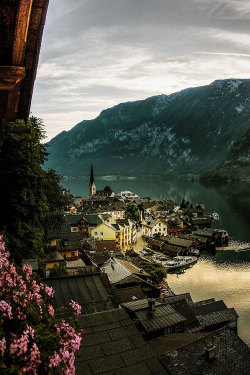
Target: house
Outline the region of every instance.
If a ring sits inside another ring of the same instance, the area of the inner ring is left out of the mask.
[[[131,318],[135,318],[138,322],[140,331],[142,332],[147,339],[176,332],[184,332],[184,322],[186,322],[186,318],[185,318],[175,310],[168,304],[157,302],[152,298],[145,300],[138,300],[122,304],[121,306],[128,312]]]
[[[167,235],[168,231],[168,227],[167,223],[163,220],[146,220],[142,222],[142,235],[148,237],[152,237],[156,234]]]
[[[200,229],[192,233],[195,235],[206,239],[211,243],[218,247],[225,245],[227,245],[229,240],[229,235],[227,231],[222,229],[215,229],[208,228],[204,229]]]
[[[144,299],[145,298],[145,294],[144,296],[142,289],[138,284],[137,286],[129,287],[121,289],[118,289],[117,292],[120,304],[136,300]]]
[[[170,256],[174,256],[174,257],[178,255],[182,255],[186,253],[186,251],[181,247],[169,244],[170,243],[166,243],[162,246],[161,251],[165,254],[166,254]]]
[[[167,244],[172,245],[178,247],[182,249],[182,251],[188,251],[192,247],[196,247],[196,246],[195,242],[191,239],[185,239],[168,235],[166,238],[166,243],[169,243]]]
[[[66,262],[65,260],[60,254],[57,250],[52,250],[48,251],[44,257],[43,256],[42,262],[45,266],[45,269],[48,270],[52,269],[55,267],[61,267],[66,266]]]
[[[114,285],[117,291],[126,288],[138,286],[142,289],[144,296],[159,296],[159,291],[155,286],[151,284],[151,276],[146,272],[135,266],[131,263],[122,261],[116,258],[111,258],[107,261],[100,267],[102,271],[106,273],[109,279],[111,284]]]
[[[157,238],[149,238],[147,241],[149,247],[154,250],[158,251],[162,251],[163,248],[165,243],[164,242],[164,241],[156,239]]]
[[[189,293],[179,295],[164,297],[164,302],[168,303],[184,316],[187,318],[187,324],[189,324],[185,327],[189,329],[194,327],[199,328],[199,331],[208,332],[222,327],[227,326],[232,329],[237,333],[237,323],[238,315],[233,308],[228,308],[223,301],[217,301],[213,298],[205,300],[194,302],[193,301]],[[188,306],[189,310],[189,317],[187,314],[188,310],[183,310],[183,301],[185,300]]]
[[[246,375],[250,374],[250,349],[240,338],[234,331],[227,327],[224,327],[203,336],[199,334],[176,334],[165,337],[161,337],[158,342],[150,346],[152,350],[156,349],[156,353],[162,364],[170,375],[195,375],[199,374],[214,375]]]
[[[58,235],[54,234],[52,238],[48,247],[48,251],[50,251],[54,250],[58,251],[63,258],[70,261],[77,260],[79,256],[79,252],[81,251],[82,247],[81,243],[82,239],[82,236],[80,232],[69,232],[67,233],[59,233]]]
[[[238,315],[234,308],[228,308],[223,301],[207,300],[209,301],[202,301],[194,303],[192,310],[200,324],[201,328],[201,331],[211,331],[224,326],[227,326],[235,330],[237,334],[237,325]]]
[[[77,353],[75,363],[76,375],[95,375],[99,374],[128,375],[164,375],[168,373],[161,364],[133,323],[124,309],[115,309],[107,311],[100,312],[93,314],[83,315],[79,316],[79,325],[84,331],[84,339],[79,352]]]
[[[113,252],[117,250],[116,241],[114,240],[96,240],[95,244],[96,246],[96,251],[99,252],[103,252],[107,251],[112,252],[113,250]]]
[[[181,235],[183,227],[183,223],[182,221],[180,225],[178,225],[174,222],[170,220],[169,222],[168,220],[168,232],[167,234],[172,236],[177,237]]]
[[[98,241],[102,240],[107,241],[116,241],[116,245],[118,250],[123,251],[130,249],[133,242],[133,224],[130,220],[126,219],[118,221],[119,222],[115,224],[109,224],[103,223],[92,229],[90,231],[91,236],[98,240]]]
[[[132,201],[140,199],[140,197],[136,194],[130,191],[121,191],[121,192],[117,194],[120,197],[124,200],[127,200]]]
[[[73,202],[74,206],[78,208],[82,206],[83,205],[84,199],[81,197],[80,197],[76,196],[78,197],[73,197]]]
[[[192,226],[200,228],[211,228],[212,221],[211,217],[193,217],[192,216],[191,221]]]
[[[67,307],[72,299],[82,306],[82,313],[89,313],[97,311],[102,311],[115,308],[117,304],[113,290],[106,275],[95,267],[86,267],[86,273],[80,275],[68,276],[45,279],[44,282],[55,290],[54,301],[54,307],[57,309],[61,307]]]
[[[66,214],[65,217],[65,225],[68,225],[70,229],[71,232],[80,232],[80,227],[79,229],[78,223],[83,219],[83,215],[81,214],[72,213],[70,214]]]

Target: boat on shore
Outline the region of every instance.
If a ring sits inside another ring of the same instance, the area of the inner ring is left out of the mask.
[[[214,221],[219,221],[220,219],[219,214],[215,212],[214,211],[211,215],[211,216]]]
[[[176,257],[169,261],[164,264],[164,267],[168,270],[177,270],[188,267],[196,263],[197,261],[197,257],[193,256],[176,256]]]

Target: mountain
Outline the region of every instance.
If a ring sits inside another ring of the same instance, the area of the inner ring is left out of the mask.
[[[94,165],[95,173],[102,174],[140,175],[145,174],[183,174],[190,173],[199,174],[208,170],[212,170],[223,161],[234,141],[244,133],[250,126],[250,80],[229,79],[216,81],[209,85],[188,89],[169,95],[161,95],[138,101],[119,104],[112,108],[102,111],[96,119],[81,122],[67,132],[62,132],[49,142],[49,148],[50,156],[45,168],[53,168],[64,175],[86,175],[89,171],[90,163]]]
[[[222,184],[231,180],[250,180],[250,129],[249,129],[233,143],[228,152],[228,153],[222,163],[219,164],[215,171],[206,173],[201,176],[201,182],[209,184],[220,183]]]

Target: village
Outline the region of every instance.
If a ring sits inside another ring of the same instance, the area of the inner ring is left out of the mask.
[[[238,71],[241,76],[244,72],[240,57],[245,60],[246,53],[231,53],[236,71],[229,66],[230,41],[242,48],[239,31],[244,31],[243,6],[213,6],[211,10],[204,6],[183,2],[131,2],[55,1],[49,8],[49,0],[2,0],[0,6],[0,160],[1,202],[0,237],[0,374],[138,375],[250,375],[250,348],[242,333],[244,318],[248,325],[249,308],[245,307],[247,272],[228,279],[222,285],[217,271],[211,294],[205,296],[198,280],[199,297],[195,298],[189,288],[179,294],[171,284],[171,276],[181,279],[185,273],[196,271],[206,255],[211,257],[221,248],[228,247],[229,235],[227,228],[216,228],[219,215],[215,212],[207,212],[203,202],[188,202],[185,196],[180,203],[169,199],[155,200],[127,190],[113,191],[111,186],[96,186],[94,169],[91,165],[88,185],[88,196],[74,196],[60,185],[60,174],[79,176],[73,170],[74,164],[81,171],[94,161],[105,174],[130,171],[132,162],[139,174],[157,167],[163,177],[168,176],[170,164],[177,175],[190,163],[192,174],[196,172],[196,164],[208,169],[223,161],[215,157],[233,145],[247,121],[244,91],[247,84],[237,80],[224,80]],[[237,312],[224,286],[242,281],[243,286],[233,291],[243,308]],[[224,26],[228,18],[236,31],[238,18],[240,27],[232,36]],[[43,30],[46,34],[43,55],[39,64]],[[212,77],[216,80],[204,90],[202,85]],[[215,66],[223,66],[224,73],[212,71]],[[49,155],[55,162],[55,167],[47,165]],[[213,52],[207,54],[206,41]],[[193,89],[184,90],[189,81]],[[136,160],[138,150],[145,152]],[[158,94],[142,101],[143,96]],[[122,160],[130,154],[127,165]],[[214,285],[223,293],[217,295]],[[42,117],[46,125],[48,145]],[[47,24],[46,17],[48,8],[50,13]],[[33,102],[33,88],[37,93]],[[109,149],[115,152],[109,157]]]
[[[47,251],[43,261],[45,272],[44,282],[55,290],[55,309],[62,308],[73,298],[82,307],[81,326],[85,331],[83,348],[76,360],[76,373],[131,374],[136,371],[140,374],[179,374],[190,369],[190,374],[197,374],[208,368],[214,373],[225,374],[233,373],[233,367],[245,362],[245,369],[250,370],[250,365],[246,358],[250,355],[250,350],[237,334],[238,315],[234,308],[228,306],[221,300],[217,301],[213,298],[199,301],[194,301],[189,293],[177,294],[169,287],[167,280],[167,272],[181,272],[194,264],[202,253],[215,253],[217,247],[224,246],[228,243],[228,232],[224,230],[212,229],[213,214],[206,214],[204,204],[193,204],[183,200],[179,205],[171,200],[153,201],[149,197],[144,198],[125,190],[116,195],[108,185],[102,190],[96,190],[93,167],[91,167],[88,199],[73,196],[73,202],[65,213],[63,225],[57,233],[49,233]],[[233,361],[227,361],[227,352],[232,352]],[[33,270],[37,272],[37,265],[30,260]],[[191,366],[190,357],[194,358]]]

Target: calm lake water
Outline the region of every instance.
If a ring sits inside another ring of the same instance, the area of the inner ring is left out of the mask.
[[[220,220],[215,226],[219,228],[224,228],[228,230],[231,240],[250,243],[250,185],[246,183],[238,184],[231,184],[225,187],[215,188],[208,188],[201,185],[197,182],[193,182],[182,179],[171,179],[152,176],[152,177],[108,181],[100,178],[96,178],[97,189],[101,189],[108,184],[117,194],[122,190],[130,190],[141,196],[148,196],[154,199],[171,198],[179,204],[183,198],[194,203],[204,203],[208,212],[218,212]],[[181,275],[168,275],[168,281],[171,288],[177,293],[190,292],[194,301],[215,297],[216,301],[222,299],[230,307],[234,307],[239,315],[238,326],[238,332],[241,338],[250,346],[250,250],[239,251],[241,246],[236,244],[235,251],[229,250],[219,250],[214,257],[204,257],[199,259],[198,263]],[[76,195],[87,197],[88,191],[88,177],[65,181],[63,185]]]

